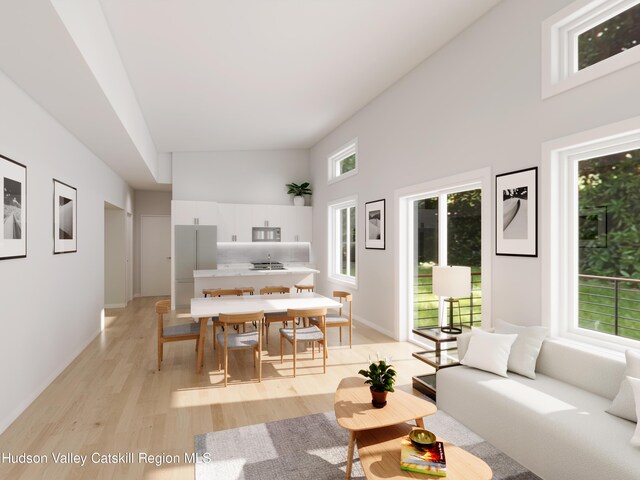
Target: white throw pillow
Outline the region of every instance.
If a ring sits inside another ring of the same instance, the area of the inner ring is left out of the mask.
[[[516,341],[517,335],[506,335],[490,333],[485,332],[479,329],[474,329],[470,338],[467,350],[461,362],[464,365],[497,374],[506,377],[507,375],[507,365],[512,344]]]
[[[640,378],[640,352],[631,350],[626,350],[625,354],[626,358],[626,368],[624,373],[624,377],[620,385],[619,392],[612,402],[607,412],[614,415],[634,422],[638,422],[638,417],[636,411],[633,393],[627,377]]]
[[[626,379],[629,383],[631,388],[634,395],[635,403],[635,408],[637,417],[640,418],[640,379],[632,377],[626,377]],[[634,434],[631,440],[631,444],[635,446],[640,446],[640,423],[637,424]]]
[[[472,332],[466,332],[461,334],[457,335],[456,339],[458,356],[461,361],[464,357],[468,348],[469,341],[472,335]]]
[[[518,336],[511,349],[508,362],[508,370],[533,379],[536,378],[535,371],[536,363],[542,344],[548,333],[548,328],[539,326],[522,326],[509,323],[500,319],[496,319],[494,323],[495,325],[495,332],[499,334],[517,334]]]

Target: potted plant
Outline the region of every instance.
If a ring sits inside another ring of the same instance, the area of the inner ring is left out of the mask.
[[[366,378],[365,384],[369,384],[372,397],[372,403],[375,408],[382,408],[387,404],[386,400],[387,392],[394,392],[393,384],[395,383],[395,377],[397,373],[393,368],[393,366],[389,364],[384,360],[369,363],[369,370],[361,369],[358,373]]]
[[[305,182],[299,185],[295,183],[285,184],[288,189],[288,194],[294,195],[293,200],[294,205],[299,206],[304,206],[305,201],[303,195],[311,195],[312,193],[309,182]]]

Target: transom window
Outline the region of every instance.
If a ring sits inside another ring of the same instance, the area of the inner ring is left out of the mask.
[[[329,205],[329,277],[333,280],[355,286],[357,281],[357,197],[351,197]]]
[[[329,182],[340,180],[348,177],[357,173],[357,139],[354,140],[345,145],[328,157],[329,175]]]
[[[543,75],[542,96],[545,98],[603,76],[640,61],[640,32],[640,0],[578,0],[543,22]]]

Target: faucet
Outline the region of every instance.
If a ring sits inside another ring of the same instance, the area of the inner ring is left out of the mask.
[[[267,257],[269,264],[269,270],[273,269],[272,268],[271,261],[271,254],[269,253],[268,252]]]

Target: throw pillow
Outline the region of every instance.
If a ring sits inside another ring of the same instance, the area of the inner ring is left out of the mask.
[[[626,350],[625,354],[626,360],[626,368],[624,373],[624,377],[620,385],[619,392],[612,402],[607,412],[614,415],[635,422],[639,421],[636,412],[632,389],[627,377],[640,378],[640,352],[631,350]]]
[[[630,385],[634,395],[635,401],[635,408],[637,417],[640,418],[640,379],[632,377],[626,377]],[[631,444],[635,446],[640,446],[640,423],[637,424],[634,434],[631,440]]]
[[[466,332],[461,334],[457,335],[456,340],[458,355],[461,361],[464,357],[468,348],[469,341],[472,335],[472,332]]]
[[[516,341],[517,335],[505,335],[485,332],[479,329],[474,329],[471,336],[467,350],[461,362],[464,365],[497,374],[502,376],[507,377],[507,365],[512,344]]]
[[[496,318],[495,325],[495,332],[499,334],[517,334],[518,337],[512,346],[508,362],[508,370],[533,379],[536,378],[535,371],[536,363],[543,341],[548,336],[548,328],[539,326],[523,326],[515,325]]]

